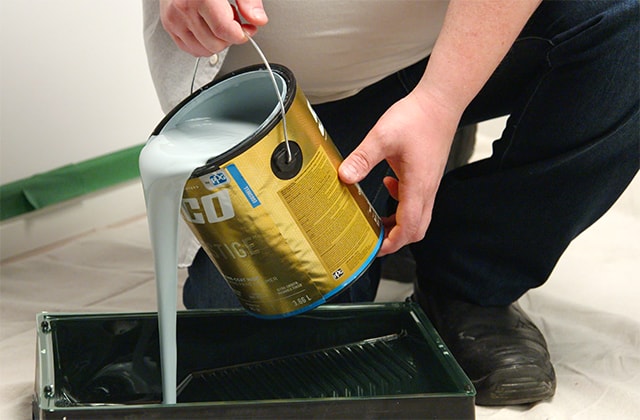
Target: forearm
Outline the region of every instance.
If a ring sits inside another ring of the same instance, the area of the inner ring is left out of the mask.
[[[436,103],[446,108],[451,115],[460,115],[484,85],[508,51],[522,29],[542,0],[452,0],[449,6],[442,30],[433,50],[426,70],[414,93],[422,97],[430,104]]]

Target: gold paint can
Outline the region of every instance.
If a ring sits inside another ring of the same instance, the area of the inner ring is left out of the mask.
[[[270,70],[260,65],[241,69],[212,82],[194,93],[174,109],[156,129],[156,135],[167,125],[175,125],[191,118],[206,118],[254,122],[258,128],[232,147],[209,159],[206,165],[195,170],[184,186],[181,212],[183,218],[247,311],[260,318],[282,318],[305,312],[325,302],[352,284],[371,264],[382,243],[383,235],[380,219],[358,185],[346,185],[339,180],[337,169],[343,159],[287,67],[272,64]],[[281,109],[270,76],[277,82],[285,112]]]

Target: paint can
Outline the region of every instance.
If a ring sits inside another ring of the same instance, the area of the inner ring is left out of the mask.
[[[338,179],[337,169],[342,158],[288,68],[280,65],[258,65],[241,69],[212,82],[195,92],[170,112],[155,130],[155,135],[180,125],[196,124],[203,118],[224,123],[253,125],[254,129],[232,142],[232,146],[209,158],[206,164],[193,172],[184,187],[181,210],[183,218],[247,311],[261,318],[281,318],[301,313],[320,305],[352,284],[368,267],[376,256],[383,238],[380,219],[358,185],[346,185]],[[277,84],[279,99],[272,83]],[[197,130],[207,129],[206,124]]]

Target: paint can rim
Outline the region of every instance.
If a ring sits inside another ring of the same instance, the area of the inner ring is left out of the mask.
[[[194,170],[191,177],[197,177],[219,168],[219,164],[238,156],[260,141],[278,125],[282,119],[281,112],[274,112],[257,130],[234,146],[223,152],[210,158],[206,164]],[[150,138],[161,134],[165,128],[173,122],[177,114],[199,97],[225,82],[237,77],[253,73],[264,72],[265,77],[269,77],[268,70],[265,64],[257,64],[236,70],[210,82],[196,90],[184,99],[171,110],[165,116],[152,132]],[[278,64],[269,64],[273,72],[283,79],[285,92],[283,99],[285,112],[289,110],[296,96],[297,86],[295,77],[292,71],[284,65]],[[278,103],[275,108],[280,108]]]

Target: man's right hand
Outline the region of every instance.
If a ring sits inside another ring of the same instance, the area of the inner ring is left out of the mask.
[[[210,56],[223,50],[232,44],[240,44],[247,41],[244,30],[252,37],[257,31],[259,27],[265,25],[268,20],[262,4],[262,0],[236,0],[239,13],[246,23],[241,24],[238,12],[227,0],[160,0],[160,14],[163,26],[179,48],[197,57],[203,57]]]

